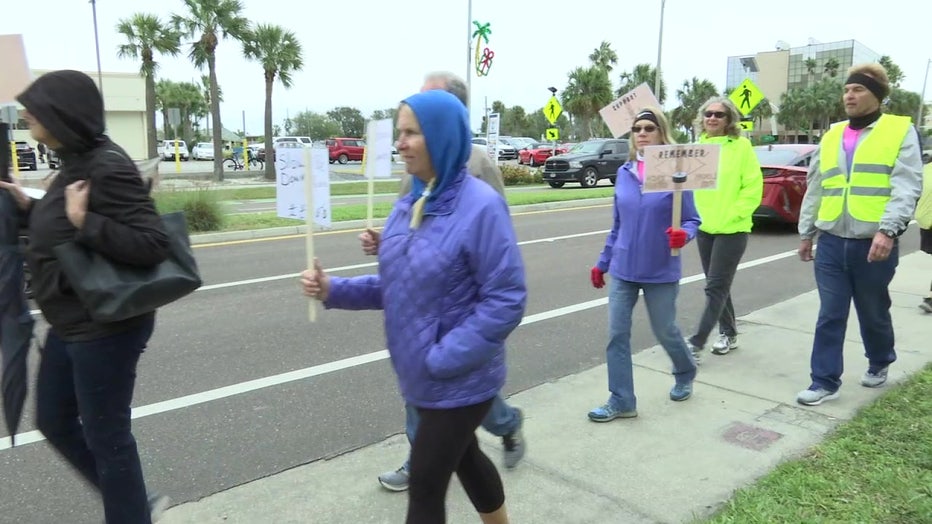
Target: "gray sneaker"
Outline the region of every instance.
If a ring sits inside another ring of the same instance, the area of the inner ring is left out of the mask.
[[[512,432],[502,437],[504,452],[504,456],[503,461],[506,468],[511,469],[517,466],[525,454],[526,446],[522,431],[523,427],[523,412],[519,409],[515,408],[519,420],[518,427]]]
[[[838,391],[832,392],[820,387],[812,386],[810,388],[802,391],[797,396],[797,402],[803,405],[813,406],[818,405],[825,401],[832,400],[839,398],[840,394]]]
[[[874,388],[881,386],[887,381],[888,370],[888,366],[878,369],[871,366],[860,379],[860,384],[865,387]]]
[[[154,523],[160,520],[170,505],[170,501],[169,497],[160,494],[156,492],[148,492],[147,499],[148,505],[150,512],[150,520]]]
[[[410,473],[406,465],[396,470],[384,473],[378,476],[378,480],[381,486],[387,490],[394,492],[401,492],[409,489]]]
[[[724,355],[729,353],[729,352],[738,348],[738,341],[737,336],[728,336],[722,333],[719,338],[711,347],[711,353],[718,355]]]
[[[692,356],[697,366],[701,364],[701,354],[704,348],[697,347],[692,344],[687,337],[685,340],[686,345]]]

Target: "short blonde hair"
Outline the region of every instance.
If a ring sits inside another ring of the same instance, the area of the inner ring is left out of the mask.
[[[668,119],[662,110],[653,106],[646,106],[638,111],[638,114],[648,111],[654,115],[657,121],[658,130],[660,134],[661,144],[667,145],[677,143],[672,136]],[[630,138],[631,142],[629,145],[629,160],[635,160],[637,156],[637,150],[634,144],[633,132]]]
[[[704,121],[704,112],[713,104],[718,103],[724,106],[727,119],[727,124],[725,130],[725,134],[733,138],[740,136],[741,130],[738,123],[741,119],[741,115],[737,108],[729,98],[716,96],[709,99],[699,109],[695,126],[704,133],[706,132]]]

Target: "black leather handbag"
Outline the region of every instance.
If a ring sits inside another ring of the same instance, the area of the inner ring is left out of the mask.
[[[170,252],[168,258],[153,268],[142,268],[122,264],[109,259],[97,252],[74,242],[69,242],[55,246],[54,251],[69,282],[77,296],[87,308],[95,321],[104,323],[115,322],[145,314],[188,295],[201,286],[202,282],[190,242],[183,211],[161,215],[170,244]]]

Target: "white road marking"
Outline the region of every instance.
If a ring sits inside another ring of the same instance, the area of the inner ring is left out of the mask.
[[[206,391],[137,407],[132,410],[132,418],[135,419],[185,408],[295,381],[331,373],[387,359],[389,358],[388,350],[381,350],[301,369],[230,385]],[[524,326],[602,306],[608,303],[608,298],[602,298],[525,316],[520,325]],[[795,256],[798,251],[792,250],[752,260],[739,264],[738,271],[748,269]],[[36,430],[16,434],[17,446],[43,441],[44,437]],[[292,277],[296,275],[284,275],[262,279],[254,279],[237,283],[219,284],[211,289]],[[688,284],[704,280],[704,274],[683,277],[679,284]],[[0,451],[10,450],[10,437],[1,437],[0,442]],[[374,263],[336,268],[330,271],[353,269],[375,265]],[[605,232],[594,232],[559,238],[571,238]]]

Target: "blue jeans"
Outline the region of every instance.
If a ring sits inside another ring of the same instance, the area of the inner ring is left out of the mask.
[[[819,237],[814,266],[815,276],[820,298],[820,307],[811,356],[811,384],[833,392],[840,388],[843,371],[843,346],[852,299],[858,316],[862,341],[871,367],[881,368],[895,362],[894,333],[890,312],[891,302],[888,287],[893,278],[898,262],[898,240],[894,244],[888,259],[869,263],[867,257],[872,243],[872,239],[847,239],[823,232]]]
[[[65,342],[50,329],[42,351],[37,384],[37,427],[49,442],[82,477],[99,491],[103,500],[106,523],[151,524],[142,469],[136,443],[131,431],[131,407],[138,360],[153,330],[154,315],[151,320],[129,331],[94,340],[81,342]]]
[[[508,405],[500,395],[496,395],[492,400],[491,406],[480,425],[491,434],[502,437],[519,429],[520,421],[517,409]],[[420,417],[416,407],[405,403],[406,421],[405,429],[409,443],[413,445],[415,439]],[[403,467],[409,470],[410,464],[410,454]]]
[[[635,411],[637,400],[634,390],[632,357],[630,341],[633,309],[638,300],[639,292],[643,290],[651,327],[656,338],[672,360],[674,376],[677,384],[691,383],[696,375],[696,365],[676,322],[676,299],[679,287],[679,282],[651,284],[630,282],[612,277],[609,286],[609,342],[606,348],[609,389],[611,396],[609,401],[614,408],[623,411]]]

